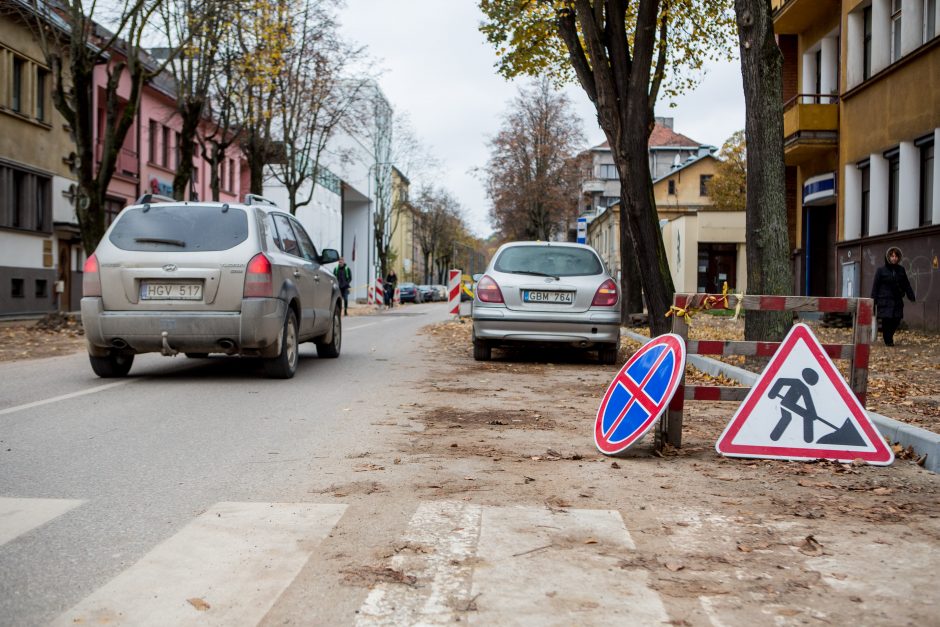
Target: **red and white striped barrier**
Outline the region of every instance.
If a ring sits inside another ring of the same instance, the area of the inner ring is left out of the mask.
[[[399,289],[396,284],[393,295],[393,303],[397,305],[401,305],[400,294],[400,289]]]
[[[460,295],[460,290],[461,270],[457,269],[451,269],[449,272],[448,290],[449,298],[448,302],[451,314],[455,315],[459,315]]]
[[[375,306],[384,306],[384,296],[383,279],[380,277],[376,277],[375,282]]]

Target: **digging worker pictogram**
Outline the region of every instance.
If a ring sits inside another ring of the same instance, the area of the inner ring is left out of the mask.
[[[778,441],[786,430],[795,414],[803,418],[803,440],[807,443],[814,442],[814,422],[819,421],[835,430],[815,442],[819,444],[864,445],[864,441],[851,421],[848,417],[840,428],[818,415],[812,397],[809,386],[815,385],[819,379],[818,373],[809,367],[802,370],[802,380],[793,378],[779,378],[767,394],[770,399],[780,398],[780,419],[770,434],[770,440]]]

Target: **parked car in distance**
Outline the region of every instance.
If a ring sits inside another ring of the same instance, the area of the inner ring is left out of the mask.
[[[475,360],[490,360],[492,347],[520,345],[566,345],[598,352],[599,360],[606,365],[616,363],[620,334],[620,313],[618,287],[594,249],[581,243],[518,241],[504,244],[498,249],[476,286],[472,309],[472,338]]]
[[[402,303],[406,302],[419,303],[423,302],[420,291],[415,283],[405,282],[403,283],[399,283],[399,299]]]
[[[437,300],[444,301],[448,300],[447,286],[443,285],[437,284],[432,286],[435,290],[437,294]]]
[[[264,198],[248,194],[244,203],[192,202],[147,196],[122,211],[84,264],[82,315],[91,366],[100,377],[127,376],[136,354],[158,351],[167,357],[182,353],[189,357],[204,357],[211,353],[261,357],[266,375],[276,378],[293,378],[297,368],[299,343],[313,341],[320,357],[339,357],[342,337],[341,298],[335,277],[324,265],[338,261],[338,251],[329,248],[319,253],[299,221]]]
[[[436,293],[432,285],[418,285],[418,289],[420,293],[423,302],[432,302],[438,300]]]

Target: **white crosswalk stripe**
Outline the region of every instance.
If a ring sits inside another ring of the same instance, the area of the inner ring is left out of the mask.
[[[607,510],[552,510],[535,507],[489,507],[457,502],[436,502],[421,505],[410,523],[405,539],[409,546],[391,559],[391,567],[415,578],[420,585],[381,584],[372,590],[358,613],[357,625],[435,625],[463,620],[485,624],[529,625],[614,623],[653,624],[669,621],[661,598],[646,585],[647,574],[642,571],[625,571],[616,565],[636,548],[618,512]]]
[[[0,497],[0,546],[35,528],[47,523],[57,517],[82,504],[83,500],[31,498],[16,498]]]
[[[294,503],[218,503],[179,532],[156,547],[139,561],[59,617],[54,625],[94,624],[125,625],[253,625],[258,623],[297,575],[312,553],[343,515],[347,506]]]

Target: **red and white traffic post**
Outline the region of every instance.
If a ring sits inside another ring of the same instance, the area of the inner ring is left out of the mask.
[[[460,296],[460,286],[462,273],[460,269],[451,269],[449,272],[448,290],[449,298],[448,304],[452,315],[459,316]]]

